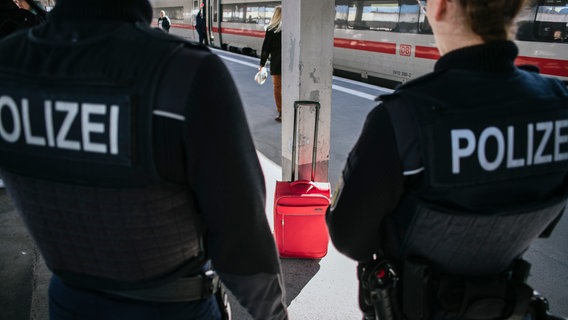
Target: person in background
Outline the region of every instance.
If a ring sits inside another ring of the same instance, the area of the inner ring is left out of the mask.
[[[200,8],[196,16],[196,23],[195,27],[197,31],[199,39],[199,43],[202,44],[208,45],[208,41],[206,33],[206,25],[205,10],[204,3],[200,3]]]
[[[265,66],[270,56],[270,73],[272,77],[275,102],[278,114],[275,119],[277,122],[281,122],[282,108],[282,96],[281,73],[281,37],[282,21],[281,6],[276,6],[271,20],[266,29],[265,36],[262,46],[259,70]]]
[[[50,319],[165,319],[219,320],[225,312],[223,291],[226,286],[254,319],[288,320],[281,266],[265,211],[266,192],[263,175],[237,88],[223,61],[208,49],[151,27],[152,8],[148,0],[58,0],[47,21],[28,32],[20,32],[0,40],[0,104],[2,111],[0,173],[15,207],[25,223],[52,274],[48,291]],[[201,138],[204,132],[209,132],[207,140]]]
[[[16,5],[21,9],[27,10],[28,11],[32,13],[35,17],[35,24],[39,24],[45,21],[47,16],[47,11],[46,11],[44,6],[43,5],[40,1],[30,0],[13,0]]]
[[[555,30],[553,34],[553,41],[556,42],[564,42],[565,40],[565,39],[562,35],[562,31],[560,30]]]
[[[170,28],[171,26],[171,22],[164,10],[161,10],[159,14],[158,23],[159,28],[169,33]]]
[[[13,0],[0,0],[0,39],[22,29],[26,29],[34,26],[40,23],[36,15],[29,11],[24,9],[19,8]]]
[[[0,39],[22,29],[26,29],[34,26],[39,23],[37,18],[34,14],[27,10],[18,7],[14,1],[10,0],[0,0]],[[0,175],[0,188],[4,188],[4,183]]]
[[[326,218],[332,242],[341,253],[359,262],[360,306],[366,319],[375,319],[374,306],[380,306],[398,319],[505,319],[513,312],[521,319],[527,312],[532,290],[517,289],[525,286],[521,269],[521,256],[535,237],[548,235],[560,218],[566,204],[568,185],[568,88],[560,81],[516,66],[514,62],[519,52],[513,40],[515,17],[525,4],[525,0],[427,0],[425,10],[441,56],[431,73],[401,85],[391,94],[379,96],[381,103],[368,114],[361,133],[348,157]],[[512,300],[499,294],[495,288],[505,287],[519,295]],[[391,290],[376,300],[369,294],[369,288],[379,290]],[[511,271],[515,279],[499,280],[499,276]],[[482,311],[475,308],[477,298],[485,304]],[[472,218],[462,225],[458,217]],[[508,222],[499,215],[518,218]],[[476,291],[469,296],[466,287]],[[379,272],[366,276],[376,267]]]

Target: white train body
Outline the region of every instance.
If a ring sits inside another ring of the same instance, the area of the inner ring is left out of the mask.
[[[430,72],[439,56],[427,21],[416,0],[336,0],[336,9],[334,39],[334,73],[349,78],[392,87],[397,84]],[[540,0],[538,4],[533,4],[522,12],[517,21],[518,30],[516,42],[520,51],[516,64],[530,64],[538,66],[543,74],[568,82],[568,0]],[[270,20],[274,7],[282,1],[234,0],[204,0],[205,4],[209,45],[231,51],[254,56],[259,56],[265,32],[265,27]],[[199,0],[151,0],[157,18],[158,10],[165,10],[171,18],[173,27],[171,32],[192,40],[198,39],[195,29],[195,16],[199,9]],[[554,39],[558,34],[561,39]]]

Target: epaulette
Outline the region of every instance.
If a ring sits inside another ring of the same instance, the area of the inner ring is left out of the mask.
[[[446,73],[446,70],[441,70],[439,71],[435,71],[424,75],[414,79],[408,81],[402,84],[395,88],[396,89],[392,93],[388,94],[381,95],[376,98],[375,101],[386,101],[394,98],[400,95],[401,92],[412,89],[416,86],[421,86],[432,81],[434,81],[441,76]]]
[[[434,81],[434,80],[443,75],[446,73],[447,69],[443,69],[445,70],[434,71],[419,77],[406,82],[397,88],[402,90],[406,89],[410,89],[417,85],[422,85],[426,82]]]
[[[524,65],[518,65],[517,67],[522,70],[535,73],[540,73],[540,69],[538,66],[534,65],[526,64],[522,64]]]

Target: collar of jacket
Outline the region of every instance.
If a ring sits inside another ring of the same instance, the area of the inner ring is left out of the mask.
[[[481,71],[494,72],[509,72],[515,69],[514,61],[518,54],[518,48],[512,41],[496,41],[478,45],[465,47],[451,51],[444,55],[436,62],[434,70],[439,71],[446,69],[460,69]]]
[[[79,20],[86,19],[109,20],[118,20],[134,22],[142,22],[150,24],[152,20],[153,13],[152,8],[148,0],[122,0],[118,1],[112,0],[58,0],[55,6],[49,14],[48,19],[61,20]]]

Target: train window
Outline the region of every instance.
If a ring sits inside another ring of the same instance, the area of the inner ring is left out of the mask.
[[[248,5],[246,9],[247,12],[246,15],[247,16],[246,23],[251,23],[258,24],[260,19],[261,19],[261,7],[256,6],[252,6]],[[263,14],[264,16],[264,12],[262,12]]]
[[[153,11],[155,17],[159,17],[160,10],[164,10],[169,18],[172,20],[183,20],[184,18],[183,11],[183,7],[157,7],[153,9],[154,13]]]
[[[390,0],[386,0],[364,1],[361,0],[357,1],[349,1],[348,16],[348,27],[355,29],[386,31],[393,31],[398,27],[400,11],[400,6],[398,1]]]
[[[524,41],[536,41],[534,24],[536,12],[536,3],[531,1],[527,3],[517,16],[515,22],[517,28],[516,33],[516,39]]]
[[[217,22],[218,20],[218,7],[217,0],[213,0],[212,4],[210,4],[211,6],[210,10],[212,10],[213,15],[212,13],[213,22]]]
[[[421,0],[418,0],[422,3],[419,5],[418,12],[418,33],[425,34],[433,34],[432,29],[427,18],[425,8],[425,1]]]
[[[541,41],[556,42],[568,42],[568,0],[544,0],[538,7],[535,22],[536,39]]]
[[[223,11],[222,22],[245,22],[245,19],[244,21],[246,7],[234,4],[230,4],[228,5],[223,5]]]
[[[334,19],[335,28],[340,29],[347,29],[348,27],[348,19],[349,9],[348,2],[347,0],[341,1],[342,0],[338,0],[336,1],[335,10],[335,21]]]
[[[370,1],[336,0],[335,5],[335,28],[340,29],[345,29],[349,28],[354,29],[371,30],[394,31],[408,33],[421,33],[432,34],[431,28],[425,16],[425,12],[421,9],[417,0],[380,0]]]
[[[273,5],[266,5],[264,8],[264,17],[263,15],[264,21],[260,24],[265,24],[265,25],[269,24],[272,17],[273,16],[276,5],[272,4]]]
[[[222,4],[222,21],[227,22],[248,23],[265,25],[269,23],[274,13],[274,9],[279,3],[274,2],[270,3],[257,2],[255,3],[229,4]]]
[[[420,7],[416,1],[410,3],[401,3],[400,10],[400,15],[398,32],[409,33],[414,33],[418,32]]]

